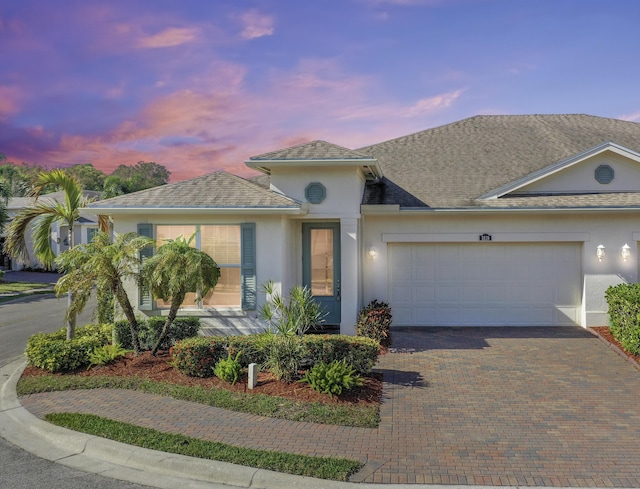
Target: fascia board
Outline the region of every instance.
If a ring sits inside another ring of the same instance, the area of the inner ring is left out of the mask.
[[[301,207],[270,208],[242,207],[228,207],[224,208],[216,207],[155,207],[92,207],[87,209],[97,215],[130,215],[134,214],[155,215],[177,214],[181,215],[188,214],[217,214],[228,215],[249,214],[272,215],[305,215],[309,209],[302,205]]]
[[[365,158],[357,159],[335,159],[317,160],[311,159],[289,160],[246,160],[244,165],[267,174],[271,174],[271,168],[276,167],[284,168],[293,167],[366,167],[371,168],[372,173],[377,177],[381,177],[383,174],[377,159],[373,158]]]
[[[568,168],[583,161],[606,151],[610,151],[640,163],[640,153],[636,152],[612,142],[606,142],[601,144],[537,171],[513,182],[498,188],[477,198],[481,200],[496,199],[525,186],[545,178],[553,174]]]
[[[636,213],[640,210],[640,206],[609,206],[607,207],[542,207],[520,208],[442,208],[436,209],[404,208],[399,210],[400,214],[407,215],[426,215],[430,213],[445,214],[449,213],[452,214],[485,214],[508,213],[521,213],[525,214],[536,213],[563,213],[567,214],[584,213],[623,212],[631,212]]]

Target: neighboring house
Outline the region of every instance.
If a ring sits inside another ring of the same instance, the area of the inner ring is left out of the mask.
[[[359,309],[374,298],[391,303],[394,326],[575,325],[608,325],[604,291],[611,285],[638,280],[640,230],[640,124],[585,115],[529,115],[525,116],[479,116],[356,150],[318,141],[255,156],[245,163],[269,177],[269,187],[221,172],[90,204],[92,212],[112,217],[115,232],[137,231],[158,240],[196,234],[195,246],[211,254],[223,269],[219,285],[197,304],[193,296],[185,309],[226,322],[253,317],[265,298],[259,285],[273,279],[285,293],[293,284],[306,284],[328,312],[327,322],[339,325],[343,333],[353,333]],[[138,309],[160,315],[166,305],[132,289]]]
[[[81,211],[80,217],[74,224],[74,244],[88,243],[98,231],[98,216],[86,209]],[[5,270],[20,270],[24,268],[41,268],[42,264],[36,258],[33,247],[33,242],[30,236],[26,239],[30,258],[30,263],[19,263],[3,253],[5,234],[0,236],[0,267]],[[53,251],[57,255],[69,248],[68,235],[68,226],[56,222],[52,225],[51,234],[51,242]],[[34,199],[30,197],[14,197],[9,200],[7,207],[9,219],[3,230],[6,235],[10,222],[20,210],[34,204]],[[61,191],[42,195],[37,200],[44,202],[51,200],[58,202],[64,202],[64,192]],[[100,194],[94,191],[83,191],[83,195],[90,199],[98,199]]]

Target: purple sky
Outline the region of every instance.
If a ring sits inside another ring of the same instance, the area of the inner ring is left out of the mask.
[[[103,0],[0,0],[0,150],[10,161],[36,163],[50,167],[90,162],[107,173],[119,165],[152,160],[169,168],[175,181],[221,169],[250,176],[243,163],[249,156],[318,138],[355,148],[480,114],[581,113],[640,121],[640,1],[624,0],[322,0],[315,2],[291,0]]]

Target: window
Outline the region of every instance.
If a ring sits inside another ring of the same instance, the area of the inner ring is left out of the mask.
[[[166,239],[175,239],[181,235],[187,239],[194,235],[192,246],[206,253],[214,259],[220,268],[221,274],[216,287],[212,290],[196,304],[196,293],[188,293],[183,304],[185,308],[241,307],[242,303],[241,276],[241,225],[157,225],[156,230],[156,240],[157,246],[161,246]],[[157,299],[157,308],[164,309],[169,307],[169,303]]]
[[[87,228],[87,243],[90,243],[98,232],[98,228]]]

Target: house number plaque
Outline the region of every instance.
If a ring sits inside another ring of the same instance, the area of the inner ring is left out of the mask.
[[[479,241],[492,241],[492,235],[486,233],[479,235]]]

